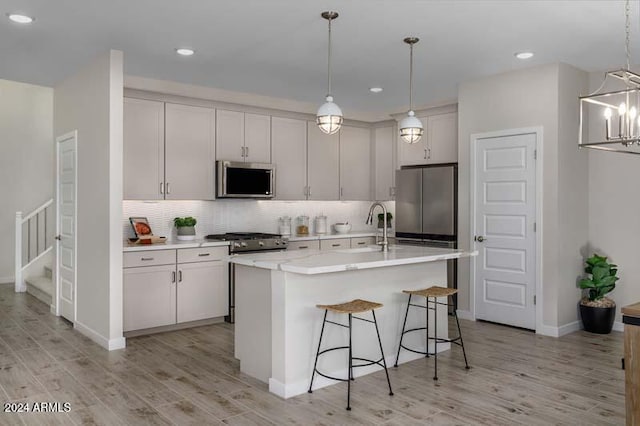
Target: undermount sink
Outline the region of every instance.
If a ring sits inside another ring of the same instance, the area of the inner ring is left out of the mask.
[[[336,252],[345,253],[359,253],[376,252],[380,252],[382,251],[381,246],[368,246],[364,247],[360,247],[356,248],[346,249],[335,250]],[[403,248],[401,247],[389,245],[388,248],[389,251],[393,251]]]

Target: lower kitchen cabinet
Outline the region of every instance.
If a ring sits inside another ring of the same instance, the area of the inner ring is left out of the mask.
[[[287,249],[290,250],[302,250],[306,249],[319,250],[320,248],[320,244],[319,240],[307,240],[303,241],[289,241]]]
[[[176,324],[176,265],[171,265],[125,268],[124,273],[124,292],[123,296],[124,332],[128,331]]]
[[[177,303],[176,315],[178,323],[200,320],[228,315],[228,269],[225,263],[219,261],[209,262],[178,264]]]
[[[353,248],[364,247],[377,244],[376,243],[376,238],[374,237],[355,237],[350,239],[350,247]]]
[[[339,239],[326,239],[320,240],[320,250],[330,250],[343,249],[347,249],[351,247],[351,238],[341,238]]]
[[[227,247],[207,247],[195,249],[155,250],[124,253],[123,292],[124,332],[174,325],[181,323],[225,316],[228,312],[228,266],[220,260],[227,254]],[[189,260],[185,263],[177,263],[181,260]]]

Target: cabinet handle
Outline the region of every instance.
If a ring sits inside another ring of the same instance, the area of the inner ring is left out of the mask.
[[[308,188],[308,190],[307,194],[310,198],[311,194],[311,187],[310,186],[306,187]]]
[[[164,194],[164,182],[160,182],[160,194]]]
[[[141,261],[153,261],[154,259],[153,257],[147,258],[143,257],[142,256]]]
[[[249,155],[249,147],[245,147],[245,157],[248,157]]]
[[[178,271],[178,282],[182,282],[183,278],[182,275],[182,271],[180,271],[182,270]]]
[[[172,271],[172,281],[170,282],[175,283],[176,281],[176,272],[174,271]]]
[[[166,194],[170,194],[170,184],[168,181],[166,184]]]
[[[342,245],[340,244],[332,244],[332,247],[339,247]]]
[[[199,257],[203,257],[210,256],[210,253],[202,253],[198,254]]]
[[[344,187],[341,187],[340,190],[340,197],[343,197],[343,191],[344,193],[343,188]]]
[[[299,249],[305,249],[309,248],[309,246],[299,246]]]
[[[430,159],[431,157],[431,148],[429,148],[431,147],[427,148],[428,152],[427,159]]]
[[[241,157],[244,158],[245,156],[245,148],[243,147],[241,147]]]
[[[425,147],[424,151],[424,155],[423,159],[425,159],[426,161],[427,157],[427,150]]]
[[[364,245],[367,243],[363,241],[360,242],[357,242],[357,245]]]

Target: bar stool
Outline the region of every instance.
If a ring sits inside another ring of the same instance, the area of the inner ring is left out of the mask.
[[[398,367],[398,362],[400,351],[403,348],[415,353],[423,354],[428,358],[430,354],[434,356],[435,369],[434,380],[438,380],[437,367],[437,344],[449,342],[462,347],[463,354],[465,362],[465,369],[471,369],[468,364],[457,313],[454,308],[453,314],[455,318],[458,331],[458,336],[451,339],[438,338],[437,333],[437,305],[444,305],[448,308],[450,304],[449,301],[452,296],[457,293],[457,289],[435,286],[426,289],[416,290],[403,290],[403,293],[408,294],[409,296],[399,347],[394,367]],[[415,332],[415,331],[426,330],[426,348],[424,352],[409,348],[402,344],[403,338],[406,333]],[[406,330],[406,326],[408,313],[411,306],[426,309],[426,326]],[[434,310],[434,337],[429,337],[429,311]],[[413,296],[420,296],[425,297],[426,301],[425,306],[410,303]],[[428,344],[430,340],[434,340],[434,353],[429,352]],[[447,303],[438,302],[437,297],[447,297]],[[433,307],[429,306],[433,303]]]
[[[389,388],[389,395],[393,395],[382,345],[380,335],[374,310],[383,306],[382,304],[358,299],[346,303],[331,305],[317,305],[317,307],[324,310],[324,317],[310,384],[308,393],[312,393],[312,387],[314,378],[316,373],[327,378],[338,381],[345,381],[348,383],[347,400],[347,410],[351,410],[350,403],[350,396],[351,380],[354,380],[353,375],[353,368],[362,367],[376,364],[384,368]],[[353,356],[352,345],[352,319],[356,319],[374,324],[381,353],[381,359],[376,361]],[[317,369],[318,357],[324,353],[343,349],[348,349],[349,353],[348,368],[348,378],[345,379],[329,376],[322,373]],[[349,332],[349,342],[348,346],[341,346],[320,350],[325,326],[326,323],[348,328]],[[348,325],[343,324],[327,320],[327,315],[328,311],[341,314],[348,314]],[[354,316],[353,314],[361,313],[371,311],[374,320],[366,319]],[[353,365],[353,360],[364,361],[364,364]]]

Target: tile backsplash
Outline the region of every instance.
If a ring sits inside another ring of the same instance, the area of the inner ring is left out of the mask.
[[[123,237],[128,238],[134,236],[128,217],[147,217],[155,235],[175,239],[175,229],[173,225],[173,219],[178,216],[191,216],[197,218],[196,232],[198,239],[210,234],[230,232],[257,232],[278,233],[278,218],[282,216],[292,217],[292,226],[295,227],[296,216],[305,215],[310,217],[310,232],[314,231],[313,217],[323,214],[327,217],[327,223],[331,225],[337,222],[351,222],[353,231],[374,230],[377,225],[375,219],[373,226],[365,225],[369,209],[372,203],[367,201],[298,201],[234,200],[200,201],[134,201],[128,200],[123,202]],[[387,209],[395,215],[395,202],[385,202]],[[381,213],[378,208],[375,213]]]

